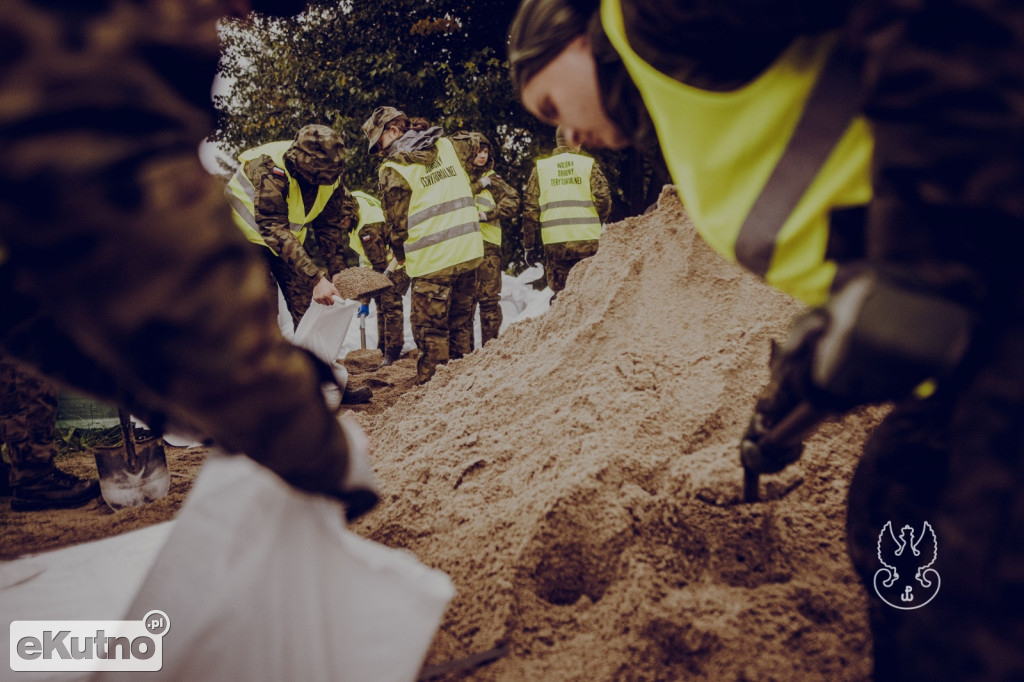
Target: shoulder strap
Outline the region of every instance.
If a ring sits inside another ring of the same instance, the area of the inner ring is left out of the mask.
[[[778,234],[860,109],[861,100],[858,74],[853,56],[840,45],[832,53],[810,95],[788,145],[743,223],[736,244],[737,261],[763,278],[769,270]]]

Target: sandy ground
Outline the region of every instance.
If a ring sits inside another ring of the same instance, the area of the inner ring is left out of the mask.
[[[864,680],[870,676],[871,647],[866,621],[866,597],[845,555],[845,495],[862,441],[882,411],[867,410],[827,423],[809,441],[804,457],[783,473],[762,479],[765,502],[739,505],[741,481],[737,447],[757,393],[766,381],[769,340],[780,339],[801,307],[715,255],[696,235],[673,193],[667,193],[653,213],[609,226],[598,255],[573,269],[567,289],[543,316],[514,324],[484,349],[440,369],[431,383],[416,387],[412,357],[375,372],[380,353],[356,350],[345,359],[353,383],[374,388],[373,402],[352,409],[374,442],[374,465],[383,493],[380,505],[353,529],[382,543],[411,550],[425,563],[449,573],[458,590],[426,661],[435,664],[504,646],[508,654],[476,670],[438,677],[445,680]],[[167,448],[173,488],[170,497],[140,509],[110,512],[100,501],[78,510],[18,515],[0,507],[4,557],[81,542],[169,519],[179,507],[206,452],[202,449]],[[61,464],[79,474],[91,466],[86,455]]]
[[[103,538],[172,519],[183,502],[209,450],[202,446],[187,448],[164,445],[171,481],[169,496],[144,506],[113,511],[100,499],[76,509],[35,512],[12,512],[6,498],[0,498],[0,560],[9,560],[21,556]],[[370,385],[375,395],[369,404],[346,406],[354,412],[372,415],[385,411],[403,393],[415,385],[415,359],[406,355],[391,367],[376,371],[382,355],[374,350],[350,352],[345,361],[353,385]],[[58,457],[57,464],[61,468],[84,478],[95,478],[97,474],[94,456],[89,452],[77,452]]]

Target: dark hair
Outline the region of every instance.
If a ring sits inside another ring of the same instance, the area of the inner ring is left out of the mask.
[[[433,126],[428,119],[421,117],[413,117],[408,119],[408,129],[421,132],[427,130]]]
[[[384,125],[384,129],[393,127],[398,129],[403,134],[412,128],[411,123],[411,119],[404,115],[401,115],[389,121]]]
[[[599,8],[599,0],[523,0],[519,7],[511,25],[508,38],[508,54],[511,80],[518,94],[528,81],[564,50],[567,44],[577,37],[586,33],[589,19]]]

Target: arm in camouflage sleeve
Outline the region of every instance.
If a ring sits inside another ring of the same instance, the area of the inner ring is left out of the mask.
[[[532,248],[540,243],[539,180],[536,165],[534,165],[526,187],[523,199],[522,240],[524,248]]]
[[[217,66],[217,21],[224,7],[211,2],[191,13],[163,3],[78,3],[72,12],[47,4],[8,0],[1,19],[12,43],[26,48],[7,54],[0,83],[0,144],[7,160],[0,172],[0,344],[47,375],[69,380],[82,391],[145,406],[148,413],[214,438],[228,451],[245,453],[296,487],[337,497],[349,504],[349,516],[366,511],[376,497],[353,480],[360,467],[359,428],[342,427],[320,393],[322,363],[282,339],[263,261],[232,222],[221,182],[206,173],[196,155],[196,145],[210,132],[209,87]],[[143,60],[156,46],[163,59]]]
[[[510,219],[514,217],[519,208],[519,196],[517,191],[506,182],[499,175],[495,174],[490,176],[491,183],[490,187],[492,194],[495,198],[495,206],[487,215],[487,221]]]
[[[254,205],[255,219],[261,235],[268,246],[297,273],[303,273],[312,279],[319,279],[321,275],[320,270],[310,257],[304,246],[290,230],[289,214],[287,200],[289,189],[287,176],[274,171],[275,166],[272,157],[263,156],[249,162],[244,169],[255,190]]]
[[[592,168],[591,179],[591,193],[594,199],[594,203],[600,219],[603,223],[607,222],[612,208],[610,187],[606,177],[599,167],[596,160]]]
[[[347,267],[346,257],[351,251],[349,244],[349,230],[358,225],[358,204],[344,186],[339,186],[320,215],[315,218],[312,224],[312,230],[318,249],[328,271],[328,279]]]
[[[324,402],[314,359],[281,338],[267,287],[265,267],[229,219],[220,182],[205,173],[192,153],[152,159],[125,173],[74,175],[54,184],[52,174],[6,186],[29,200],[30,212],[45,198],[52,206],[45,221],[32,230],[7,230],[9,224],[25,224],[29,216],[12,211],[19,223],[4,222],[3,239],[17,255],[4,264],[4,286],[16,281],[5,299],[31,302],[37,318],[52,319],[85,355],[117,374],[118,386],[153,413],[166,415],[170,422],[215,438],[226,450],[248,454],[298,488],[349,499],[343,483],[350,472],[346,434]],[[85,381],[82,369],[62,366],[77,357],[26,357],[49,375],[79,378],[78,388],[110,397],[112,387]],[[17,329],[9,317],[23,312],[12,308],[3,315],[5,345]],[[30,344],[11,349],[23,356],[35,352]],[[1,197],[5,215],[14,202]],[[130,186],[137,191],[126,195],[115,190]]]
[[[364,225],[359,231],[359,238],[367,258],[373,269],[379,272],[383,272],[389,263],[387,248],[388,244],[386,223],[378,222]]]
[[[405,258],[404,244],[408,237],[408,228],[407,224],[408,210],[411,198],[411,189],[400,174],[391,168],[381,167],[379,175],[378,195],[380,196],[386,220],[390,246],[395,257],[400,262],[404,262]]]

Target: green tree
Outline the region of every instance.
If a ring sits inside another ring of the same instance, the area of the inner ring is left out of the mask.
[[[498,150],[496,168],[514,187],[524,188],[534,158],[552,149],[555,131],[530,116],[518,102],[508,77],[504,40],[519,0],[494,0],[485,6],[452,0],[355,0],[345,4],[315,5],[294,19],[278,20],[255,16],[245,23],[229,22],[221,26],[224,46],[220,72],[231,85],[228,94],[214,98],[221,117],[213,140],[232,157],[243,150],[272,140],[291,138],[299,127],[308,123],[328,124],[340,133],[346,142],[347,186],[375,191],[378,157],[368,155],[361,125],[377,105],[396,106],[411,116],[421,116],[451,132],[463,129],[483,132]],[[623,153],[598,154],[616,192],[616,218],[632,213],[622,174],[629,176],[634,161]],[[518,224],[506,226],[505,261],[516,269],[523,264]]]

